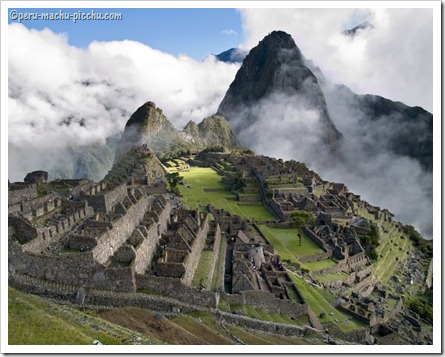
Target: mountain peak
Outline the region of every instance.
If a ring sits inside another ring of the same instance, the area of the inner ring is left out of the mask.
[[[118,147],[116,151],[115,159],[115,163],[122,159],[129,150],[135,146],[147,144],[156,151],[160,151],[163,150],[169,146],[171,141],[175,140],[177,136],[177,131],[163,113],[162,109],[157,107],[155,103],[151,101],[145,103],[135,111],[127,122]]]
[[[274,31],[270,33],[253,48],[244,60],[242,65],[219,107],[217,113],[225,117],[232,125],[237,134],[249,127],[258,120],[258,116],[252,108],[266,101],[274,96],[298,101],[300,106],[310,110],[315,108],[320,114],[320,123],[324,128],[322,136],[324,141],[334,141],[341,136],[331,121],[328,113],[324,95],[315,75],[305,64],[305,59],[292,37],[284,31]]]
[[[149,101],[145,103],[134,112],[126,124],[126,128],[136,124],[141,126],[146,131],[156,132],[160,130],[164,126],[173,127],[166,117],[164,116],[161,108],[157,108],[155,102]]]

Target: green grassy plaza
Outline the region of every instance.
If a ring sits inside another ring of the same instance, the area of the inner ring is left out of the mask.
[[[205,210],[206,206],[210,204],[219,209],[223,209],[233,214],[238,215],[243,218],[258,220],[274,220],[277,218],[262,205],[254,205],[250,206],[244,205],[240,205],[236,195],[230,192],[227,188],[221,181],[221,177],[212,168],[191,167],[189,172],[182,172],[180,175],[184,177],[184,181],[187,185],[180,185],[179,188],[181,194],[190,206],[190,207]]]

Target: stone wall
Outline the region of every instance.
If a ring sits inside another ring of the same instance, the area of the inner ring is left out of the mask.
[[[185,268],[185,264],[181,262],[182,263],[176,262],[162,262],[158,261],[156,267],[156,274],[165,277],[170,277],[180,279],[184,274],[186,270]]]
[[[209,229],[209,221],[207,213],[204,219],[201,223],[201,226],[198,231],[189,255],[186,257],[184,274],[181,280],[184,284],[189,286],[191,283],[200,259],[201,254],[204,247]]]
[[[97,211],[106,213],[110,212],[115,204],[124,200],[125,197],[127,197],[127,188],[125,183],[124,183],[109,190],[100,191],[98,194],[85,194],[81,195],[80,199],[86,199],[89,205],[93,207]]]
[[[305,227],[304,229],[304,233],[310,238],[321,248],[325,251],[328,251],[330,248],[326,243],[311,230]]]
[[[242,305],[249,305],[255,308],[260,308],[267,311],[285,314],[289,315],[291,317],[297,317],[307,313],[307,304],[296,304],[293,300],[287,299],[281,299],[277,298],[271,293],[264,291],[245,290],[238,294],[231,294],[221,293],[220,299],[228,303],[233,306]]]
[[[274,215],[275,215],[282,220],[289,220],[290,214],[290,213],[287,215],[283,212],[280,205],[272,199],[267,199],[267,205]]]
[[[130,236],[139,223],[143,218],[148,207],[149,199],[147,196],[143,196],[133,205],[129,207],[126,214],[113,222],[113,226],[111,230],[107,230],[103,235],[98,238],[96,247],[93,250],[93,256],[99,263],[104,264]]]
[[[37,196],[36,184],[16,184],[18,185],[11,184],[8,191],[8,205],[13,205],[21,202],[24,201],[36,198]]]
[[[336,266],[331,267],[320,270],[313,273],[314,275],[331,274],[346,270],[347,268],[346,264],[346,260],[340,260]]]
[[[371,332],[375,339],[375,344],[380,345],[399,345],[400,343],[400,337],[398,333],[387,326],[383,325],[379,325],[371,329]]]
[[[256,202],[261,201],[261,196],[259,195],[238,195],[238,200],[241,202]]]
[[[351,310],[346,307],[342,305],[340,305],[336,308],[352,316],[361,321],[369,326],[370,322],[370,319],[364,316],[363,316],[356,312]]]
[[[19,237],[22,242],[26,242],[36,238],[37,236],[37,229],[31,225],[28,221],[18,216],[9,215],[8,220],[8,225],[15,233],[17,237]]]
[[[40,253],[52,244],[56,242],[68,231],[73,228],[73,226],[94,215],[94,211],[91,207],[87,206],[73,212],[69,215],[64,216],[64,218],[58,221],[56,225],[41,227],[37,228],[37,236],[32,240],[24,245],[23,248],[25,251],[33,253]]]
[[[163,277],[159,277],[151,275],[140,275],[136,274],[136,285],[138,289],[147,289],[161,294],[164,296],[173,297],[176,299],[197,305],[207,307],[216,307],[217,305],[216,294],[206,290],[202,290],[183,285],[179,279]]]
[[[368,260],[364,252],[361,252],[352,256],[351,256],[347,259],[348,263],[347,263],[349,267],[351,270],[355,270],[360,267],[367,264]]]
[[[135,284],[132,269],[128,267],[124,268],[106,268],[95,261],[91,252],[62,254],[50,256],[38,255],[24,252],[17,242],[9,242],[9,272],[28,275],[37,278],[55,282],[107,290],[124,291],[135,291]]]
[[[159,240],[158,230],[155,224],[153,224],[148,227],[147,232],[147,236],[145,236],[140,244],[136,248],[136,256],[132,264],[135,272],[139,274],[143,274],[148,267],[150,266],[156,246]]]
[[[302,257],[298,257],[298,260],[301,262],[312,262],[326,259],[331,258],[333,254],[332,250],[329,250],[329,251],[322,253],[317,254],[309,256]]]
[[[220,253],[221,239],[221,231],[220,227],[218,223],[216,223],[216,228],[214,232],[212,232],[213,240],[213,252],[212,261],[210,265],[209,271],[207,276],[207,280],[209,284],[213,281],[212,280],[216,265],[217,264]]]
[[[225,320],[224,321],[230,324],[258,331],[277,334],[283,336],[304,336],[307,330],[304,327],[268,322],[243,316],[226,313],[221,313],[221,317]]]

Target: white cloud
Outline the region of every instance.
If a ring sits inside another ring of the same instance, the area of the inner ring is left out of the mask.
[[[238,34],[235,30],[231,29],[225,29],[221,31],[221,34],[229,36],[237,36]]]
[[[130,115],[145,102],[154,100],[176,127],[181,128],[190,120],[200,121],[206,116],[213,115],[240,65],[218,62],[212,55],[200,63],[186,56],[175,57],[134,41],[92,42],[85,51],[69,45],[65,35],[56,34],[47,29],[42,31],[30,30],[20,24],[10,24],[9,29],[9,83],[9,116],[8,120],[10,157],[8,178],[21,181],[27,172],[48,166],[47,150],[56,150],[61,154],[50,159],[62,162],[66,149],[73,149],[80,146],[102,143],[112,135],[120,135]]]
[[[244,45],[248,48],[255,46],[267,33],[277,29],[289,32],[306,58],[314,61],[331,81],[346,85],[359,94],[372,94],[381,95],[390,99],[401,101],[410,106],[420,106],[432,112],[433,92],[432,86],[433,80],[432,60],[433,54],[433,28],[432,9],[321,9],[241,9],[243,24],[247,39]],[[362,31],[353,38],[342,35],[342,31],[356,25],[367,19],[375,28]]]

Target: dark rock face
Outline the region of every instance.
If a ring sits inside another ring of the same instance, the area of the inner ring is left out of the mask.
[[[330,119],[326,105],[324,95],[315,76],[305,64],[305,60],[301,52],[290,35],[281,31],[274,31],[263,39],[248,55],[244,60],[242,65],[218,109],[218,113],[226,118],[232,125],[236,133],[248,127],[257,120],[257,115],[250,109],[262,100],[266,100],[274,95],[287,98],[295,98],[299,105],[308,109],[316,109],[320,116],[320,138],[325,142],[333,143],[341,137]]]
[[[47,182],[48,178],[48,172],[44,171],[34,171],[32,172],[27,174],[25,178],[24,177],[24,182],[27,183],[31,184],[36,183],[40,183]]]

